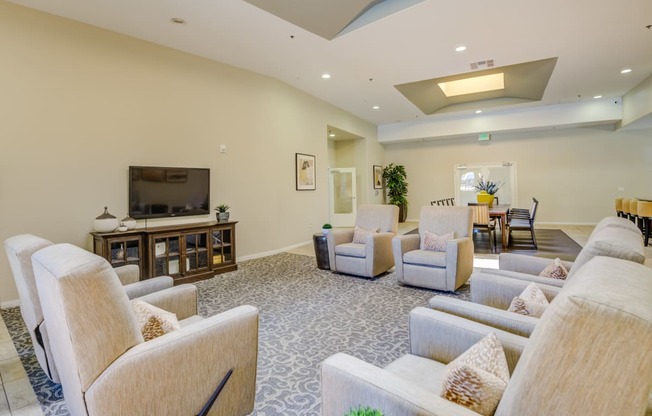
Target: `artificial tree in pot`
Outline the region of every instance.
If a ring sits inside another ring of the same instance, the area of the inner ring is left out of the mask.
[[[406,171],[404,165],[395,165],[391,163],[384,168],[382,174],[387,191],[388,203],[399,207],[399,222],[404,222],[407,217],[407,204],[408,206],[407,195],[408,187]]]

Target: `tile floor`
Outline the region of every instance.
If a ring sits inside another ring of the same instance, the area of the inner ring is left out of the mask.
[[[42,416],[43,414],[8,332],[4,322],[0,316],[0,374],[2,395],[0,393],[0,416]],[[579,244],[583,246],[586,242],[594,226],[559,224],[544,224],[536,228],[545,228],[560,229]],[[497,268],[497,255],[493,254],[475,256],[474,267]],[[298,247],[288,251],[289,252],[311,256],[315,256],[312,242]],[[408,222],[399,224],[399,233],[403,234],[418,227],[418,222]],[[652,267],[652,246],[646,248],[646,265]]]

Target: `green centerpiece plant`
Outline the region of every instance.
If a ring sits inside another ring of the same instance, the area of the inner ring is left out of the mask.
[[[408,189],[407,176],[405,168],[403,165],[395,165],[391,163],[383,169],[382,176],[385,181],[385,185],[387,190],[388,203],[399,207],[399,222],[405,222],[407,215],[407,207],[408,203],[407,196]]]
[[[213,209],[218,212],[217,213],[217,218],[218,222],[227,222],[229,219],[230,214],[228,211],[230,208],[230,206],[226,204],[220,204]]]
[[[477,201],[480,203],[488,203],[490,207],[492,206],[495,198],[494,196],[503,185],[503,182],[496,182],[488,179],[484,179],[481,175],[480,178],[474,188],[479,192],[477,196]]]
[[[360,407],[353,409],[352,409],[344,416],[383,416],[383,413],[379,410],[368,407],[363,408],[361,405]]]

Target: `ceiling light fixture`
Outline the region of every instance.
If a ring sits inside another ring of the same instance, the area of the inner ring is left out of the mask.
[[[380,109],[380,107],[376,105],[377,106],[373,106],[372,109],[376,110]]]
[[[592,98],[597,99],[603,98],[602,97],[602,95],[596,95]]]
[[[451,97],[468,94],[484,92],[504,89],[504,73],[497,73],[495,74],[472,77],[451,81],[438,83],[438,85],[446,97]]]
[[[621,74],[626,74],[632,72],[632,69],[628,68],[625,68],[620,71]]]
[[[320,76],[324,79],[330,79],[331,77],[331,75],[327,73],[325,73]]]
[[[475,114],[479,114],[482,113],[482,110],[477,110],[476,109]]]
[[[330,133],[329,136],[330,137],[335,137],[336,135],[334,133]]]
[[[169,20],[171,23],[178,24],[184,24],[187,22],[183,19],[179,18],[174,17],[176,18],[172,18]]]
[[[455,50],[457,52],[462,52],[466,50],[467,49],[466,46],[461,45],[461,46],[456,47]]]

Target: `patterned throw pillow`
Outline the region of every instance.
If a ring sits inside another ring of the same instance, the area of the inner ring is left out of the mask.
[[[481,340],[453,361],[447,365],[447,372],[442,384],[441,397],[484,415],[492,416],[509,382],[509,371],[503,348],[493,332]]]
[[[448,241],[454,239],[454,233],[450,232],[442,235],[438,235],[425,230],[425,234],[423,242],[423,250],[445,252]]]
[[[360,227],[356,226],[354,229],[353,243],[360,244],[365,244],[367,235],[371,233],[375,233],[379,230],[375,229],[371,230],[366,230]]]
[[[545,277],[558,279],[565,280],[568,275],[568,271],[564,266],[559,258],[556,258],[553,262],[546,267],[539,275],[541,277]]]
[[[508,310],[508,311],[539,318],[548,306],[549,302],[539,287],[534,282],[529,284],[521,294],[513,299]]]
[[[131,304],[134,311],[142,334],[146,341],[150,340],[164,334],[180,328],[180,325],[175,314],[159,308],[138,299],[132,299]]]

